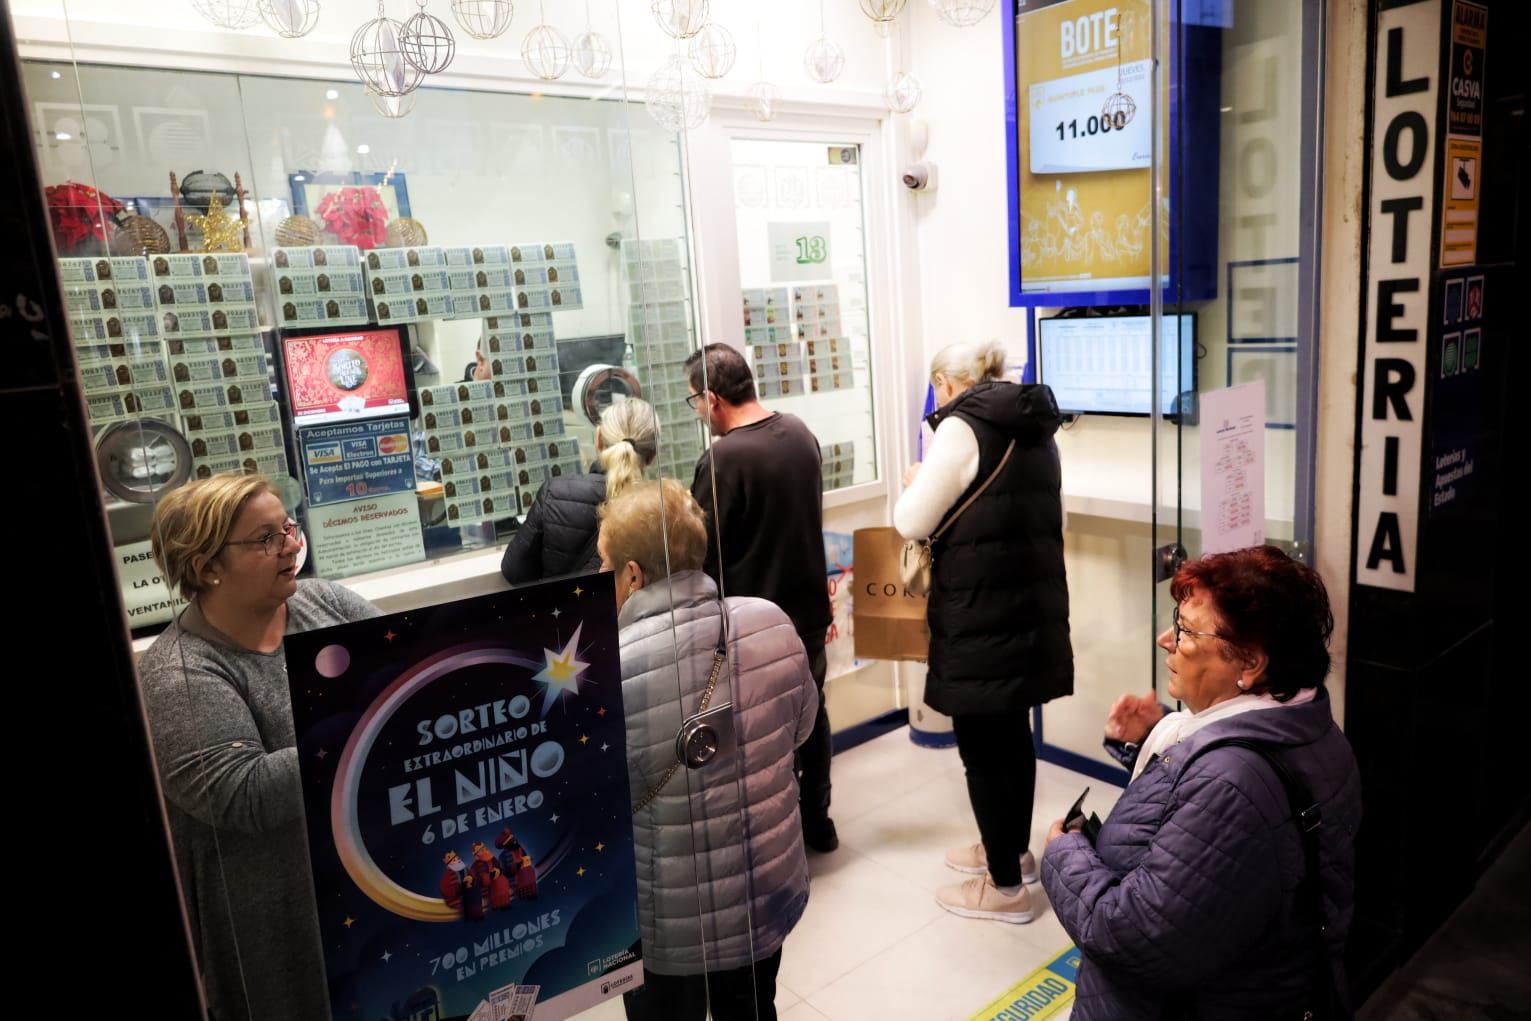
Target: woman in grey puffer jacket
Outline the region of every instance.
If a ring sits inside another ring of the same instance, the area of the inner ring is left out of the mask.
[[[775,981],[783,943],[805,910],[809,884],[792,755],[811,732],[819,699],[802,644],[787,614],[767,600],[728,598],[727,655],[705,708],[702,704],[723,632],[723,605],[714,582],[700,570],[708,542],[702,512],[687,490],[674,480],[636,485],[602,507],[599,547],[603,569],[616,572],[629,775],[635,809],[633,818],[645,987],[623,997],[630,1020],[703,1021],[710,1007],[714,1021],[774,1021]],[[676,768],[676,736],[684,718],[731,702],[738,752],[696,770]]]
[[[1343,1016],[1350,1010],[1342,957],[1353,909],[1354,844],[1361,808],[1358,770],[1347,741],[1334,723],[1324,682],[1329,666],[1327,642],[1333,624],[1323,583],[1313,571],[1269,546],[1202,558],[1183,567],[1171,586],[1176,605],[1172,625],[1157,640],[1167,653],[1168,692],[1188,708],[1168,714],[1151,696],[1119,698],[1107,722],[1107,743],[1134,775],[1093,843],[1055,822],[1041,866],[1041,881],[1065,930],[1083,953],[1073,1017],[1078,1021],[1176,1018],[1251,1019]],[[1303,838],[1281,778],[1260,751],[1214,743],[1231,738],[1253,741],[1273,755],[1319,805],[1318,852],[1324,932],[1304,916],[1298,887],[1307,872]]]

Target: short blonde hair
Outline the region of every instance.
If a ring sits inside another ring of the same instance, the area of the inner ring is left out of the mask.
[[[701,569],[707,550],[707,529],[703,511],[687,489],[677,480],[666,478],[656,482],[643,482],[632,486],[600,507],[601,535],[609,562],[618,567],[632,561],[638,564],[647,581],[661,580],[676,572]]]
[[[1003,344],[996,340],[976,348],[966,343],[954,343],[940,350],[932,360],[930,371],[932,379],[938,374],[946,376],[949,381],[960,389],[1003,377],[1007,355]]]
[[[197,575],[196,561],[200,558],[209,560],[219,552],[228,540],[234,523],[246,503],[261,493],[280,496],[272,482],[260,474],[226,473],[190,483],[172,491],[157,503],[152,523],[151,552],[166,583],[179,591],[183,598],[192,599],[204,589]]]

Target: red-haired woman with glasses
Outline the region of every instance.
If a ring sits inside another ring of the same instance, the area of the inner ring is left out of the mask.
[[[1332,1017],[1349,1012],[1341,957],[1353,907],[1354,840],[1360,817],[1360,778],[1349,744],[1334,722],[1325,682],[1333,620],[1323,583],[1316,573],[1271,545],[1205,557],[1184,566],[1174,577],[1172,621],[1156,642],[1167,653],[1168,693],[1186,707],[1170,713],[1150,696],[1122,696],[1110,710],[1106,745],[1132,772],[1132,779],[1093,841],[1060,820],[1050,830],[1040,877],[1062,924],[1082,952],[1075,1020],[1193,1017],[1203,1019]]]
[[[170,493],[156,506],[151,549],[166,583],[189,604],[139,661],[139,671],[197,956],[216,1021],[275,1018],[326,1021],[330,1016],[307,848],[295,734],[283,650],[284,636],[378,615],[373,605],[330,581],[296,580],[303,540],[270,482],[259,475],[227,474],[192,483]]]

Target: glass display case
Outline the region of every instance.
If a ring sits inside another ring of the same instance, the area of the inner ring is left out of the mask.
[[[544,480],[583,471],[595,453],[594,420],[614,396],[652,399],[666,430],[656,471],[688,482],[704,439],[685,401],[681,364],[696,344],[677,138],[621,101],[420,88],[409,96],[407,116],[392,116],[358,83],[27,60],[24,75],[116,545],[124,565],[145,565],[153,503],[188,478],[253,469],[280,480],[321,577],[352,578],[500,543],[519,525]],[[175,601],[136,575],[124,581],[137,633],[168,622]]]

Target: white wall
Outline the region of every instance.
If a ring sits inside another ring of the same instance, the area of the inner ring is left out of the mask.
[[[919,276],[924,290],[923,345],[927,357],[952,341],[1003,340],[1018,365],[1026,352],[1026,310],[1007,307],[1009,268],[1002,23],[996,15],[965,31],[945,26],[926,5],[912,4],[915,72],[925,84],[925,99],[915,115],[930,125],[929,158],[940,166],[940,186],[934,194],[904,196],[914,209],[918,227]],[[1152,483],[1147,422],[1087,417],[1059,438],[1071,487],[1081,493],[1103,498],[1148,500]],[[1271,232],[1257,240],[1241,225],[1243,217],[1257,212],[1295,210],[1298,181],[1295,154],[1287,151],[1275,165],[1282,173],[1277,188],[1254,199],[1239,184],[1239,132],[1223,131],[1221,224],[1219,280],[1229,258],[1249,259],[1296,253],[1296,216],[1279,215]],[[1226,298],[1192,306],[1199,315],[1199,336],[1207,351],[1199,366],[1201,390],[1226,386]],[[1275,523],[1292,520],[1293,433],[1269,431],[1268,517]],[[1296,61],[1284,61],[1276,88],[1284,103],[1281,124],[1269,132],[1279,145],[1296,136]],[[1225,70],[1224,95],[1252,93],[1251,55],[1230,43]],[[1194,426],[1183,433],[1185,504],[1199,508],[1198,434]],[[1159,487],[1169,492],[1174,482],[1174,462],[1167,448]],[[1295,3],[1278,3],[1286,17],[1276,32],[1294,32]],[[1284,40],[1279,37],[1256,44],[1263,54]]]
[[[944,345],[958,341],[1004,340],[1015,364],[1023,361],[1026,350],[1026,310],[1008,308],[1009,281],[1002,5],[976,26],[958,30],[940,21],[926,2],[909,4],[912,73],[924,84],[923,101],[912,116],[928,125],[929,145],[926,157],[940,166],[936,192],[902,196],[915,209],[919,278],[923,293],[922,327],[925,361]]]

